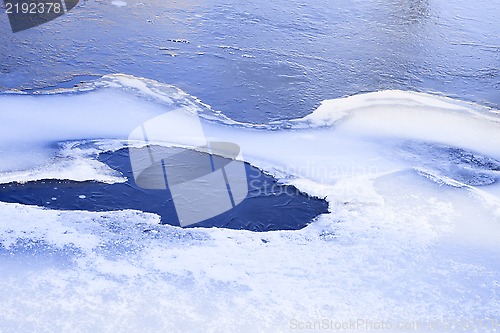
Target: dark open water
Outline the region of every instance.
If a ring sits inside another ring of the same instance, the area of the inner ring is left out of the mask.
[[[133,209],[158,214],[162,223],[179,226],[179,222],[170,190],[150,190],[139,187],[134,180],[128,149],[122,149],[112,153],[104,153],[99,156],[99,160],[121,173],[128,180],[124,183],[108,184],[96,182],[80,182],[60,180],[49,180],[30,182],[24,184],[12,183],[0,185],[0,201],[42,206],[47,208],[61,210],[110,211]],[[243,201],[231,210],[191,226],[192,227],[220,227],[234,229],[243,229],[255,231],[288,230],[301,229],[311,222],[317,215],[328,212],[328,203],[323,199],[311,197],[301,192],[293,186],[287,185],[281,185],[272,177],[245,163],[248,182],[249,193]]]

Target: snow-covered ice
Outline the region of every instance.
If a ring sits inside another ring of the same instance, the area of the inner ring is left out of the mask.
[[[497,253],[500,246],[500,118],[497,110],[433,95],[399,91],[382,91],[323,102],[315,112],[301,119],[258,125],[235,122],[174,87],[125,75],[113,75],[76,89],[31,95],[12,93],[0,95],[0,112],[4,120],[0,125],[0,179],[1,183],[52,178],[111,182],[123,181],[121,176],[94,159],[99,151],[115,150],[127,145],[127,136],[138,124],[175,108],[185,107],[185,125],[195,112],[200,115],[207,140],[234,142],[240,146],[245,160],[309,194],[327,198],[331,210],[302,230],[259,233],[222,229],[181,228],[158,224],[159,216],[136,211],[106,212],[57,211],[16,204],[0,203],[0,327],[6,331],[53,330],[92,331],[200,331],[231,331],[290,330],[291,321],[368,319],[398,321],[471,318],[500,319],[500,258]],[[86,151],[81,142],[93,142]]]

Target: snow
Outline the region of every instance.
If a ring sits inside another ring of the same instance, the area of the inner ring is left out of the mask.
[[[130,133],[143,122],[183,106],[186,112],[175,115],[187,131],[196,112],[200,115],[207,141],[228,141],[240,145],[243,159],[308,193],[326,198],[331,210],[302,230],[259,233],[221,229],[181,228],[158,224],[159,216],[135,211],[105,212],[57,211],[0,202],[0,310],[0,327],[8,331],[44,330],[101,331],[197,331],[201,326],[207,331],[288,331],[292,321],[369,319],[373,321],[422,321],[468,318],[499,320],[500,242],[500,174],[489,164],[462,160],[448,151],[472,153],[481,161],[499,161],[500,123],[498,111],[434,95],[397,91],[382,91],[323,102],[316,111],[302,119],[268,125],[237,124],[174,87],[121,74],[103,78],[100,82],[70,90],[33,96],[13,93],[0,95],[0,113],[5,121],[0,124],[1,181],[52,178],[114,182],[124,180],[94,159],[97,152],[142,144],[126,141]],[[469,176],[494,182],[483,186],[465,183],[463,169]],[[183,144],[181,136],[175,136],[176,144]],[[461,169],[453,168],[460,159]],[[497,325],[487,331],[500,331]]]

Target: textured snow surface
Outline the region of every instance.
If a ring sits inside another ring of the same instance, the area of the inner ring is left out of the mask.
[[[180,228],[159,224],[158,216],[136,211],[109,212],[57,211],[0,202],[0,331],[200,331],[288,331],[292,320],[304,321],[359,319],[405,321],[470,318],[499,319],[500,307],[500,187],[500,118],[497,111],[438,96],[400,91],[382,91],[323,102],[316,111],[302,119],[260,125],[236,123],[173,86],[124,75],[113,75],[71,90],[30,95],[14,93],[0,94],[0,152],[0,182],[52,179],[94,180],[111,183],[123,181],[123,177],[96,160],[96,153],[124,147],[129,133],[142,122],[179,107],[185,107],[184,125],[198,113],[208,139],[238,143],[247,161],[310,194],[327,198],[331,210],[302,230],[260,233],[221,229]],[[176,136],[170,142],[182,144]]]

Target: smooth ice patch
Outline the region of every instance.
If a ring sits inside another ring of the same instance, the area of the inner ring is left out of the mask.
[[[112,5],[119,7],[123,7],[127,6],[127,2],[123,1],[112,1]]]

